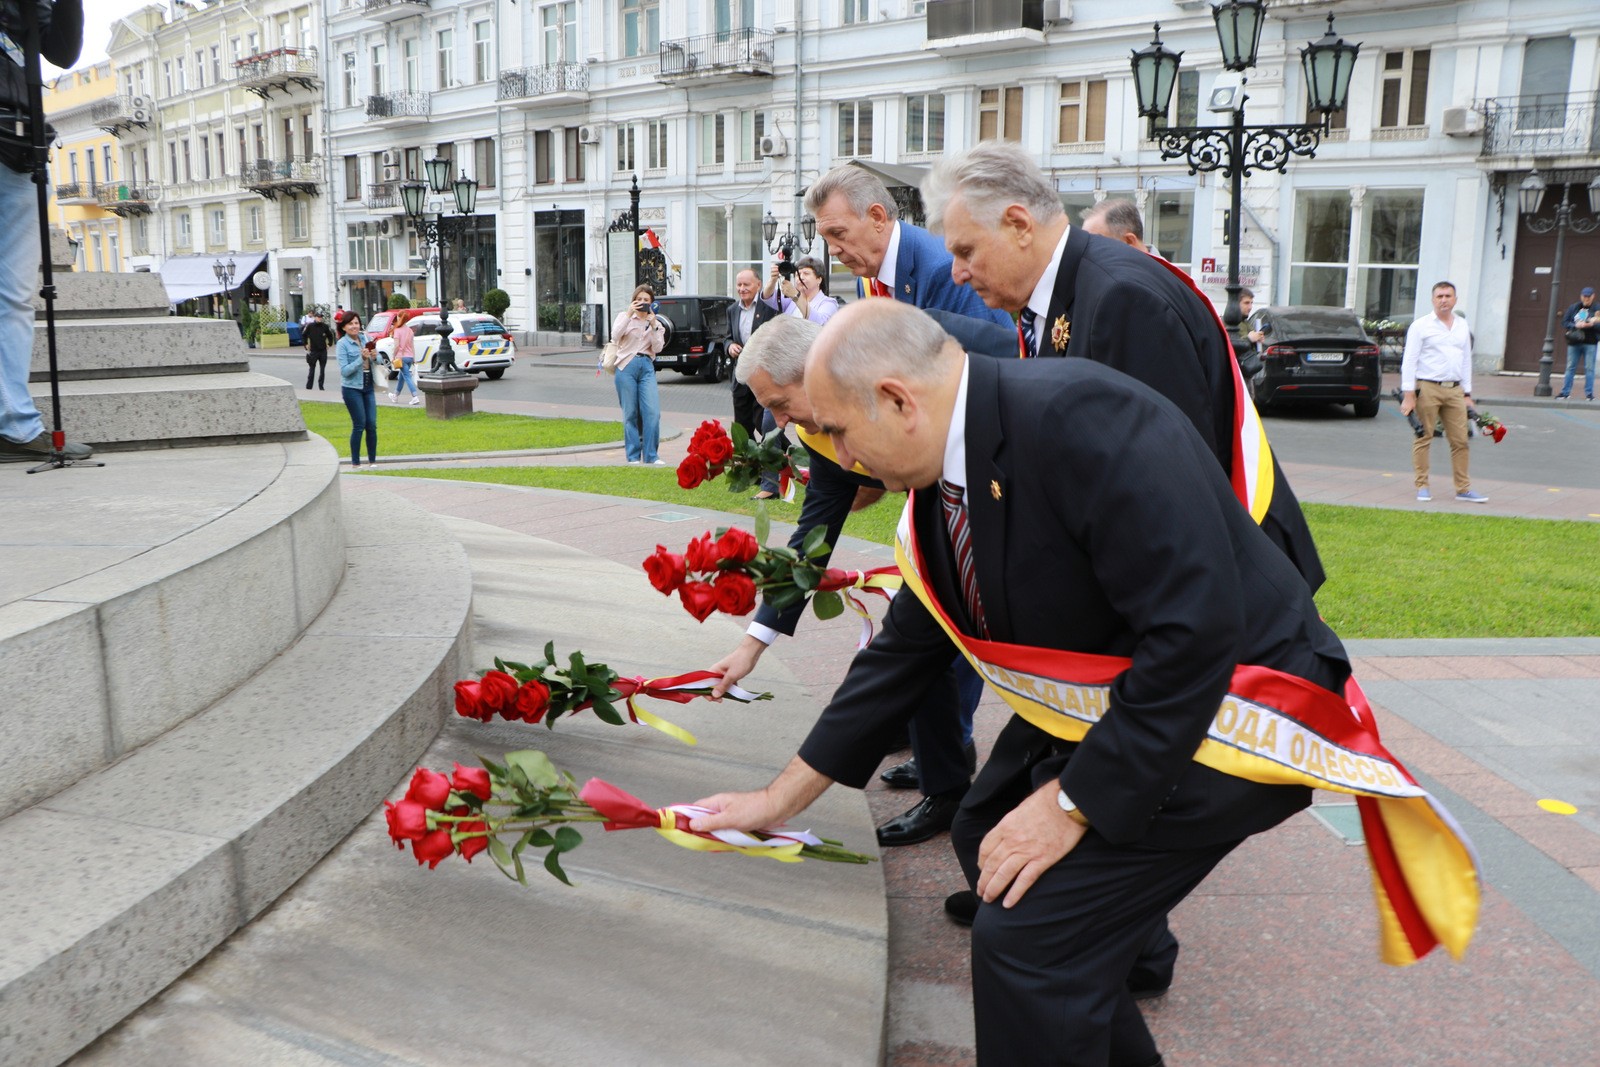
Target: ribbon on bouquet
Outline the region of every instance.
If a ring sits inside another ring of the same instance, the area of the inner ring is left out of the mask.
[[[858,641],[858,650],[866,647],[873,635],[873,622],[864,602],[856,595],[856,591],[880,596],[887,600],[902,586],[903,580],[898,566],[888,566],[861,571],[849,571],[837,568],[826,568],[815,592],[839,592],[860,619],[860,635]]]
[[[807,845],[818,846],[825,843],[810,832],[776,829],[762,830],[762,838],[737,829],[700,832],[689,829],[692,817],[713,814],[713,810],[696,805],[682,804],[655,809],[623,790],[603,780],[592,778],[580,789],[579,798],[608,820],[603,825],[606,831],[652,828],[677,846],[704,852],[733,852],[764,857],[784,862],[802,862],[801,849]]]
[[[629,717],[633,722],[648,725],[689,745],[697,745],[697,739],[687,731],[649,712],[637,703],[637,697],[649,697],[680,704],[687,704],[710,693],[713,687],[706,683],[721,679],[721,673],[707,670],[697,670],[669,677],[647,679],[641,676],[616,679],[611,685],[625,700]],[[728,688],[726,696],[737,701],[748,703],[762,698],[758,695],[735,685]]]

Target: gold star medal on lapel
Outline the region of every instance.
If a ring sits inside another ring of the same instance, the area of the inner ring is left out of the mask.
[[[1058,317],[1053,324],[1051,334],[1051,342],[1054,349],[1057,353],[1063,352],[1070,341],[1070,324],[1065,315]]]
[[[997,480],[991,480],[990,485],[991,494],[994,500],[999,501],[1002,496],[1002,490],[1000,484]]]

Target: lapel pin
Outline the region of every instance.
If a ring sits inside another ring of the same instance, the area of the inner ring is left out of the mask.
[[[909,296],[912,292],[912,288],[908,283],[904,285],[903,292]]]
[[[999,501],[1002,496],[1002,490],[1000,484],[997,480],[991,480],[990,485],[991,494],[994,500]]]
[[[1070,323],[1065,315],[1057,317],[1052,327],[1051,340],[1053,348],[1058,352],[1064,351],[1070,340]]]

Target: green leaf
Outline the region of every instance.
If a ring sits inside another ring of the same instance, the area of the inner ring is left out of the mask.
[[[754,535],[760,544],[765,545],[770,533],[770,517],[764,501],[757,503],[754,518]]]
[[[806,593],[794,586],[786,586],[770,593],[767,599],[774,609],[781,612],[804,600]]]
[[[814,595],[812,602],[814,612],[819,619],[826,620],[839,616],[844,610],[843,598],[836,592],[824,592]]]
[[[554,838],[547,829],[540,827],[534,829],[529,832],[529,840],[534,847],[541,848],[549,847],[554,844]]]
[[[510,673],[519,675],[530,673],[538,673],[527,665],[515,661],[505,660],[503,669]],[[497,662],[501,662],[497,658]],[[523,678],[524,681],[528,679]]]
[[[561,867],[559,860],[560,852],[553,850],[545,855],[544,865],[548,872],[570,887],[571,882]]]
[[[583,841],[581,833],[571,826],[561,826],[555,832],[555,849],[560,852],[567,852],[579,846]]]
[[[819,525],[812,528],[805,537],[801,547],[801,553],[807,558],[814,558],[818,553],[819,549],[825,551],[829,548],[826,542],[827,526]]]
[[[496,863],[503,868],[512,865],[513,859],[511,852],[504,843],[496,836],[491,835],[488,839],[489,852]]]
[[[820,572],[812,568],[799,567],[792,570],[791,577],[795,587],[804,592],[810,592],[815,590],[820,581]]]
[[[624,717],[610,701],[599,697],[595,697],[592,706],[593,713],[604,722],[613,725],[625,725],[627,721]]]
[[[540,790],[551,788],[559,782],[559,774],[547,756],[538,750],[524,750],[506,754],[507,765],[515,772],[520,771],[525,777],[528,783]]]
[[[513,852],[512,859],[514,866],[516,879],[521,885],[526,886],[527,882],[526,872],[521,858],[519,854]]]
[[[748,445],[750,439],[747,430],[740,424],[734,423],[729,432],[730,437],[736,450],[741,449]]]
[[[554,643],[552,641],[547,643],[544,649],[545,665],[553,665],[555,662]]]

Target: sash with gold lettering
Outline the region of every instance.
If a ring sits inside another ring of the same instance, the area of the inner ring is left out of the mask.
[[[1479,908],[1481,880],[1473,847],[1455,821],[1382,746],[1370,707],[1353,678],[1344,699],[1308,681],[1265,666],[1238,665],[1213,722],[1193,759],[1218,771],[1262,784],[1307,786],[1355,795],[1364,831],[1380,920],[1381,959],[1396,966],[1414,963],[1440,944],[1459,959],[1470,942]],[[1109,708],[1111,682],[1131,665],[1130,659],[987,641],[961,633],[923,579],[923,556],[915,540],[912,493],[897,529],[896,556],[906,586],[924,605],[988,685],[1024,720],[1058,738],[1079,742]]]

